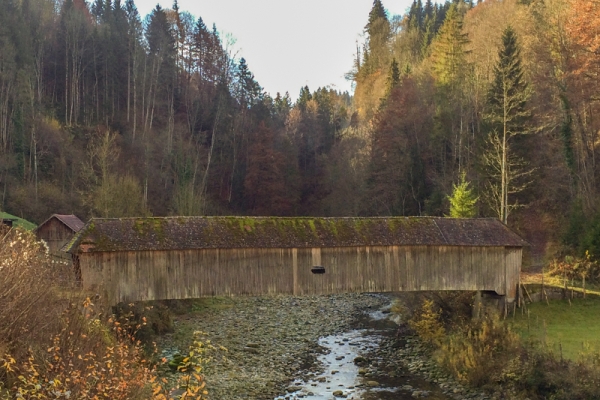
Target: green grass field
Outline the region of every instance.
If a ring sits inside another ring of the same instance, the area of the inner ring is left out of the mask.
[[[539,302],[528,305],[529,319],[526,313],[522,314],[518,310],[514,319],[509,317],[514,326],[524,339],[531,338],[538,340],[559,356],[562,348],[562,354],[564,358],[575,360],[580,359],[582,353],[596,352],[600,351],[600,297],[594,297],[583,299],[573,299],[570,306],[568,300],[550,300],[549,305],[544,302]]]
[[[5,212],[1,212],[0,210],[0,219],[16,219],[15,224],[14,222],[15,226],[18,226],[28,230],[32,230],[36,228],[38,226],[33,223],[26,220],[7,213]]]

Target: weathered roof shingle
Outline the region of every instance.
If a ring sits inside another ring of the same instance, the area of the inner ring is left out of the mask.
[[[231,217],[167,217],[155,218],[91,219],[64,249],[70,252],[79,252],[197,249],[206,248],[270,248],[411,245],[488,246],[527,246],[526,242],[496,219],[459,219],[431,217],[323,218]]]
[[[54,218],[58,219],[60,221],[64,224],[74,232],[79,232],[86,224],[77,217],[78,216],[72,215],[54,214],[47,219],[47,220],[40,224],[36,230],[38,229]]]

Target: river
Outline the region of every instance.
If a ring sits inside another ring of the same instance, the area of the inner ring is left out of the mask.
[[[381,294],[343,294],[345,295],[218,298],[194,303],[193,311],[177,315],[174,320],[175,332],[159,339],[158,346],[164,355],[183,353],[195,330],[203,331],[208,341],[228,348],[227,352],[215,353],[204,371],[210,400],[234,400],[353,399],[376,400],[425,398],[432,399],[486,399],[487,397],[464,388],[438,371],[416,339],[409,337],[397,337],[399,316],[389,312],[394,297]]]

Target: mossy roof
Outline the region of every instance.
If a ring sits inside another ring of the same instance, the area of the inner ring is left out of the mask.
[[[525,241],[496,219],[459,219],[430,217],[318,218],[236,217],[156,217],[147,218],[93,219],[64,247],[64,251],[75,252],[170,250],[224,248],[284,248],[411,245],[486,246],[528,246]]]
[[[4,219],[13,221],[14,226],[16,226],[21,227],[27,230],[32,230],[36,228],[36,225],[33,223],[24,219],[18,217],[5,212],[0,212],[0,219]]]

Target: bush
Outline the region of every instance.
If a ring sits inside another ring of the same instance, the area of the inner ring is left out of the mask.
[[[600,283],[600,262],[592,260],[590,253],[586,251],[584,257],[580,258],[576,257],[566,256],[562,262],[553,262],[550,266],[550,275],[571,280],[581,281],[585,278],[588,283]]]
[[[425,343],[431,346],[440,346],[445,335],[445,330],[440,318],[440,311],[435,306],[433,301],[426,298],[423,302],[422,306],[412,317],[408,322],[410,326]]]
[[[6,374],[7,387],[18,397],[27,398],[67,398],[72,397],[78,399],[138,399],[149,398],[151,384],[156,378],[153,367],[145,360],[141,347],[126,332],[118,322],[110,320],[105,323],[90,316],[94,315],[91,302],[87,299],[83,305],[83,316],[80,307],[71,307],[64,311],[61,321],[64,328],[53,336],[50,344],[45,352],[30,347],[27,359],[19,362],[9,355],[3,357],[2,368]]]
[[[456,306],[458,311],[464,308],[464,297],[456,295],[430,294],[422,303],[421,307],[414,312],[409,324],[422,340],[430,346],[434,358],[439,365],[461,382],[468,385],[503,392],[508,398],[565,400],[570,399],[600,399],[600,353],[585,353],[579,362],[570,362],[559,359],[544,346],[535,342],[523,342],[519,336],[506,322],[501,320],[498,313],[491,312],[477,320],[465,320],[464,315],[458,318],[445,319],[444,314]],[[444,311],[440,303],[449,308]]]
[[[63,280],[71,274],[67,265],[53,260],[49,257],[47,247],[42,243],[36,241],[33,233],[18,228],[10,229],[0,227],[0,294],[0,349],[11,353],[19,359],[25,358],[29,344],[45,342],[51,334],[60,330],[60,319],[63,309],[68,303],[67,296],[57,296],[60,292],[68,294],[73,282]]]
[[[32,234],[16,229],[0,229],[0,344],[0,399],[47,399],[72,398],[80,400],[95,399],[147,399],[162,400],[178,398],[203,399],[207,395],[200,366],[209,360],[200,349],[202,343],[196,340],[190,353],[184,359],[184,367],[191,372],[183,376],[176,385],[181,390],[170,392],[165,381],[159,378],[155,364],[149,362],[140,343],[135,337],[136,331],[144,326],[144,321],[136,324],[126,318],[117,319],[97,311],[89,299],[79,302],[74,288],[57,277],[65,277],[64,265],[53,262],[43,244],[36,241]]]
[[[112,309],[118,320],[122,322],[129,330],[129,332],[135,334],[136,339],[140,340],[143,344],[151,344],[156,335],[174,332],[172,316],[170,308],[160,302],[138,302],[127,304],[120,303]]]
[[[481,386],[491,383],[498,382],[511,375],[510,369],[516,365],[520,365],[520,359],[522,348],[519,336],[500,320],[497,314],[488,314],[485,318],[472,322],[462,329],[452,334],[442,342],[437,353],[437,361],[461,381],[476,386]]]

